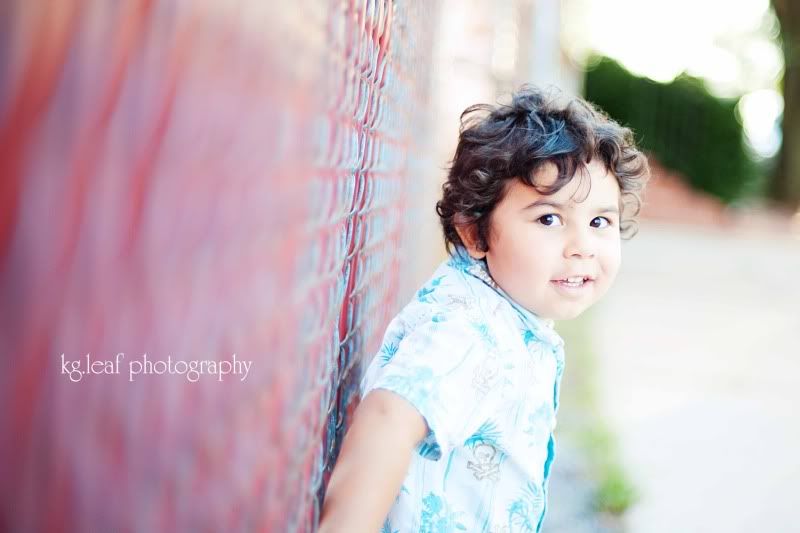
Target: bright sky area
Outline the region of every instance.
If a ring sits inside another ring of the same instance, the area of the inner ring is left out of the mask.
[[[592,51],[614,58],[635,74],[667,83],[682,72],[705,79],[710,90],[720,97],[742,97],[738,109],[749,143],[759,156],[768,157],[776,153],[780,145],[780,132],[778,121],[783,108],[783,99],[779,91],[784,59],[777,40],[779,26],[768,0],[631,0],[562,0],[562,31],[564,48],[573,59],[583,64]]]

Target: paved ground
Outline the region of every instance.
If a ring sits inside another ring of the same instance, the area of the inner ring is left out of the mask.
[[[543,533],[617,533],[621,530],[619,524],[611,522],[609,518],[597,514],[593,509],[593,495],[596,488],[592,483],[585,463],[580,452],[572,448],[566,440],[562,438],[557,441],[557,454],[549,484],[548,504],[547,515],[543,524]]]
[[[620,440],[621,456],[644,497],[626,516],[628,533],[680,533],[800,532],[800,280],[800,238],[787,234],[740,235],[680,226],[658,226],[644,223],[638,236],[623,246],[623,270],[614,289],[593,315],[603,409]]]

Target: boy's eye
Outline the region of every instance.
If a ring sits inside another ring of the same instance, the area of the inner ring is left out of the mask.
[[[591,221],[590,226],[597,228],[603,228],[611,225],[611,221],[605,217],[600,216],[595,218]]]
[[[540,223],[546,226],[554,226],[563,225],[560,216],[555,214],[547,214],[542,216],[537,219]]]

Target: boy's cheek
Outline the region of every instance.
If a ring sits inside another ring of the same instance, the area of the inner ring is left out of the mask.
[[[616,280],[620,267],[620,262],[617,262],[614,266],[609,273],[606,288],[610,288]]]

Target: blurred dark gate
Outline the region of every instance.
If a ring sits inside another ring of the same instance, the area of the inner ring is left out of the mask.
[[[0,5],[0,417],[0,531],[312,531],[318,518],[320,497],[353,406],[362,360],[376,349],[384,327],[408,288],[399,260],[414,227],[415,170],[428,155],[428,94],[437,8],[433,2],[206,0],[195,1],[9,0]],[[234,355],[253,364],[246,378],[205,376],[192,383],[178,373],[131,378],[128,373],[85,375],[74,383],[63,371],[60,358],[108,360],[121,352],[130,360],[225,360]]]

